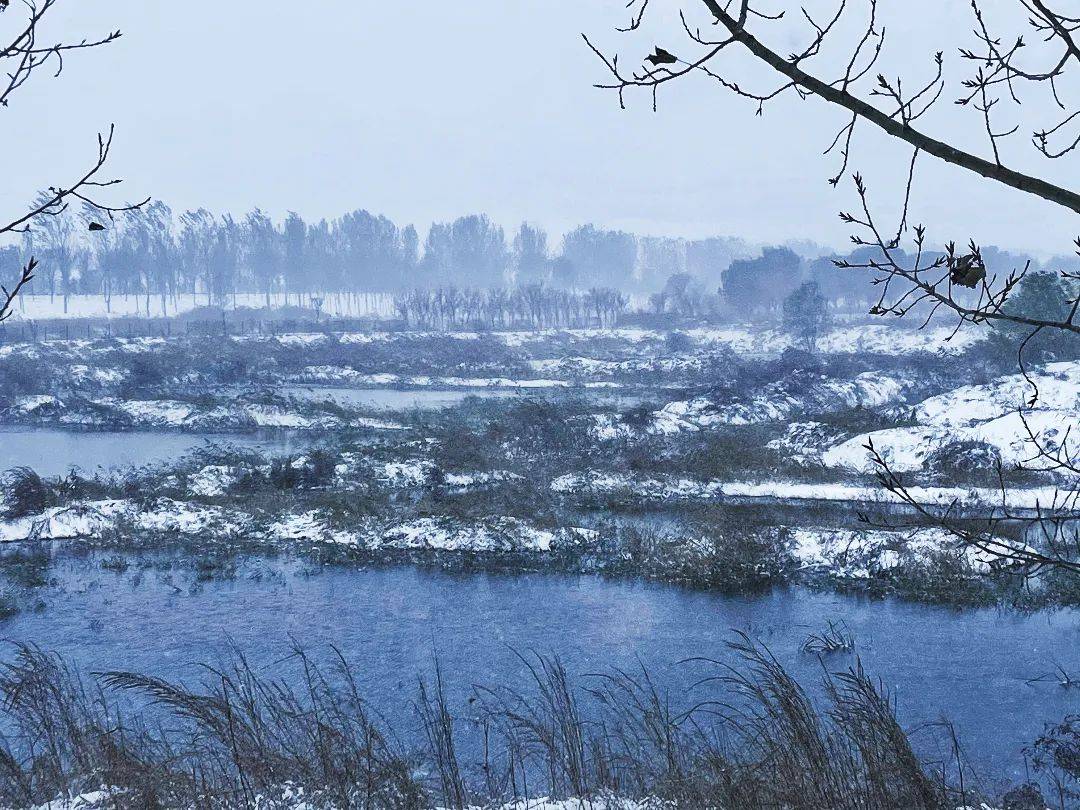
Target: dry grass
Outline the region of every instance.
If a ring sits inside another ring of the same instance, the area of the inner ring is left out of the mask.
[[[104,672],[88,685],[58,659],[30,646],[17,647],[0,678],[5,736],[0,754],[0,807],[25,807],[109,785],[117,808],[286,807],[301,790],[308,808],[466,808],[538,796],[651,798],[681,807],[871,810],[898,807],[931,810],[975,803],[976,795],[920,763],[887,698],[859,666],[827,679],[825,706],[818,708],[766,649],[742,635],[731,642],[726,660],[696,659],[684,665],[703,667],[696,705],[677,707],[645,668],[589,676],[585,685],[574,682],[558,659],[521,656],[529,675],[523,687],[476,687],[464,715],[452,712],[438,666],[432,682],[421,681],[415,704],[420,729],[410,746],[398,741],[389,722],[362,698],[353,671],[339,655],[325,668],[297,647],[289,657],[296,677],[267,679],[239,653],[227,667],[206,668],[202,684],[193,688],[134,673]],[[478,732],[483,746],[470,745],[468,761],[461,760],[463,730]]]

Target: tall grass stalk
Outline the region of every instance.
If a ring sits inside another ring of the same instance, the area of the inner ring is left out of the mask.
[[[730,641],[727,657],[684,662],[703,669],[693,704],[678,707],[644,666],[573,679],[557,658],[518,656],[528,676],[522,685],[476,686],[466,708],[456,714],[448,701],[441,667],[436,663],[433,681],[421,680],[414,705],[420,729],[409,728],[407,716],[390,722],[363,699],[354,669],[336,651],[327,665],[296,646],[273,671],[292,675],[268,677],[238,652],[226,666],[205,667],[199,685],[182,685],[144,674],[113,670],[85,681],[59,658],[28,645],[18,646],[0,673],[0,807],[33,807],[108,786],[105,808],[429,808],[477,808],[542,797],[576,798],[593,807],[612,806],[613,799],[648,800],[653,807],[812,810],[942,809],[977,804],[977,796],[957,782],[958,776],[920,763],[888,697],[858,665],[843,674],[826,675],[825,701],[819,708],[767,649],[743,635]]]

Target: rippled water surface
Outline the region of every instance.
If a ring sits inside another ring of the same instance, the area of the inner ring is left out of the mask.
[[[298,562],[249,562],[229,580],[197,583],[189,572],[134,566],[120,573],[102,569],[98,557],[61,561],[53,568],[57,584],[44,591],[45,608],[22,613],[0,626],[2,636],[60,651],[86,670],[131,669],[174,678],[197,678],[196,662],[221,659],[233,644],[272,675],[294,639],[321,656],[334,644],[357,669],[367,697],[401,721],[406,736],[415,723],[409,709],[419,673],[429,672],[437,653],[453,699],[463,706],[471,684],[526,684],[527,671],[513,650],[559,654],[575,676],[645,664],[679,703],[689,704],[703,695],[689,690],[702,671],[676,662],[695,656],[729,657],[723,643],[739,628],[760,637],[807,685],[820,681],[821,664],[799,649],[809,633],[821,629],[828,620],[845,622],[856,638],[860,659],[895,696],[904,724],[913,727],[947,717],[953,720],[974,762],[995,772],[1023,776],[1021,751],[1049,723],[1080,709],[1080,692],[1028,680],[1060,665],[1080,672],[1080,618],[1074,613],[1022,615],[994,610],[951,611],[929,607],[793,590],[752,598],[733,598],[658,585],[607,581],[589,576],[446,574],[410,568],[305,570]],[[938,755],[931,732],[916,735],[924,755]],[[828,658],[827,667],[841,670],[856,663],[853,655]]]

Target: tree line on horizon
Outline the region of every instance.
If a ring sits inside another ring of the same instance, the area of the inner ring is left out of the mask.
[[[146,296],[148,316],[152,299],[159,299],[162,313],[168,300],[183,295],[202,297],[207,305],[225,305],[237,293],[261,293],[264,297],[336,292],[399,292],[410,289],[449,286],[484,288],[538,284],[566,289],[601,287],[648,292],[660,285],[668,275],[687,269],[701,276],[716,276],[734,257],[752,252],[742,240],[719,238],[693,241],[646,237],[584,224],[566,234],[556,250],[544,229],[524,222],[511,236],[483,213],[432,224],[423,238],[413,225],[400,226],[386,217],[360,209],[334,219],[309,222],[293,211],[279,224],[259,208],[240,218],[199,209],[175,215],[167,204],[157,201],[102,223],[97,212],[69,210],[35,223],[23,236],[20,244],[0,249],[0,273],[6,275],[33,255],[41,262],[36,293],[64,297],[77,294]],[[104,230],[89,231],[91,222],[104,226]]]
[[[784,299],[803,282],[814,281],[828,301],[864,305],[876,294],[864,277],[834,266],[834,255],[806,258],[788,247],[767,247],[757,252],[740,238],[720,237],[696,240],[643,236],[586,224],[569,231],[555,247],[544,229],[525,222],[510,236],[483,213],[432,224],[423,238],[413,225],[400,226],[388,218],[360,209],[335,219],[309,222],[293,211],[280,224],[258,208],[239,219],[199,209],[176,215],[167,204],[157,201],[104,222],[95,209],[67,210],[34,222],[18,244],[0,248],[0,275],[11,276],[33,255],[39,263],[35,293],[64,298],[76,294],[102,295],[110,312],[112,296],[144,296],[146,314],[167,312],[169,302],[188,295],[209,305],[227,306],[241,292],[283,297],[344,292],[401,294],[413,290],[519,290],[532,285],[585,294],[593,289],[593,303],[570,304],[568,298],[548,297],[549,308],[565,312],[573,305],[591,309],[600,298],[612,312],[611,291],[648,296],[650,310],[693,317],[711,315],[724,306],[747,314],[760,309],[778,311]],[[984,250],[988,266],[1022,262],[1025,258],[991,248]],[[415,298],[409,306],[415,318],[429,311]],[[858,257],[859,249],[842,258]]]

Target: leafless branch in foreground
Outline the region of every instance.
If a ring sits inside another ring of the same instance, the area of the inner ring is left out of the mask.
[[[911,76],[887,76],[880,66],[888,49],[899,51],[914,68],[909,41],[892,46],[884,24],[885,11],[921,20],[924,13],[901,6],[886,7],[875,0],[834,0],[831,13],[817,14],[786,0],[684,0],[680,12],[681,30],[665,31],[645,61],[621,59],[584,37],[609,77],[595,86],[615,92],[622,107],[635,90],[646,93],[654,110],[666,84],[698,78],[748,104],[759,117],[781,96],[819,100],[841,112],[836,133],[823,151],[840,162],[828,181],[834,185],[851,172],[859,208],[839,216],[854,229],[852,243],[869,248],[869,259],[837,262],[838,266],[869,273],[880,291],[872,315],[921,318],[922,326],[947,313],[953,320],[954,332],[966,326],[990,326],[1022,332],[1016,359],[1033,392],[1023,408],[1032,409],[1038,403],[1039,389],[1024,360],[1024,351],[1034,338],[1054,332],[1080,336],[1080,278],[1061,272],[1062,284],[1071,291],[1065,314],[1021,311],[1010,305],[1030,268],[1015,268],[1004,276],[989,275],[979,246],[972,240],[949,241],[934,250],[923,225],[911,225],[910,202],[921,156],[933,157],[993,183],[1080,214],[1080,191],[1058,184],[1059,171],[1040,174],[1014,168],[1018,132],[1027,128],[1035,155],[1054,162],[1080,153],[1080,107],[1070,102],[1069,83],[1080,68],[1080,19],[1052,8],[1051,0],[970,0],[973,28],[956,34],[951,60],[944,51],[931,52]],[[1007,509],[1002,475],[1002,505],[975,519],[956,520],[956,504],[938,511],[921,503],[875,448],[868,448],[883,486],[921,518],[943,528],[965,546],[1029,569],[1063,569],[1080,574],[1080,544],[1076,539],[1080,472],[1067,440],[1051,448],[1031,428],[1022,409],[1021,416],[1033,448],[1032,469],[1071,479],[1046,506],[1038,506],[1031,517]],[[863,176],[852,168],[862,133],[883,135],[907,147],[905,181],[895,198],[900,214],[888,224],[875,214]],[[984,144],[981,150],[967,149],[963,119],[953,130],[932,131],[925,115],[950,94],[960,115],[971,109],[970,123]],[[1020,548],[996,533],[1003,522],[1019,520],[1041,527],[1043,551]],[[650,20],[648,0],[631,0],[632,26],[618,30],[637,45]],[[1036,120],[1035,106],[1021,103],[1032,95],[1042,95],[1059,114],[1051,120]],[[792,39],[801,36],[801,45],[784,54],[768,42]],[[956,65],[971,67],[968,73],[949,71]],[[909,241],[911,254],[899,246]]]
[[[88,50],[111,44],[121,37],[121,31],[112,31],[98,37],[46,45],[41,43],[42,27],[49,13],[55,9],[60,0],[24,0],[25,15],[17,24],[15,32],[1,41],[6,43],[0,49],[0,106],[9,107],[13,98],[37,71],[47,68],[55,78],[64,70],[66,56],[79,51]],[[0,224],[0,235],[27,232],[37,219],[61,215],[73,201],[110,218],[116,213],[133,210],[144,205],[147,200],[133,205],[111,206],[97,196],[104,190],[120,185],[119,179],[101,177],[114,141],[114,127],[110,126],[107,133],[98,135],[96,157],[82,174],[68,182],[51,186],[25,213]],[[10,317],[12,303],[33,279],[39,262],[32,257],[22,269],[19,276],[10,288],[0,285],[0,322]],[[12,15],[7,2],[0,7],[0,25]]]
[[[980,62],[974,74],[958,81],[956,105],[976,109],[991,154],[985,157],[960,148],[947,136],[932,135],[920,128],[921,119],[943,99],[949,86],[942,51],[927,55],[928,69],[911,81],[874,71],[885,50],[886,36],[876,0],[837,0],[835,13],[825,20],[815,20],[804,8],[769,10],[747,1],[722,3],[715,0],[685,1],[679,47],[656,48],[674,61],[649,58],[634,70],[625,71],[617,55],[607,55],[586,35],[586,42],[602,61],[611,79],[595,86],[615,91],[624,106],[629,91],[647,91],[655,107],[660,91],[668,82],[702,76],[737,97],[750,100],[758,116],[775,100],[787,94],[817,98],[844,111],[843,123],[824,152],[841,156],[839,171],[828,179],[835,186],[851,165],[856,132],[864,128],[875,129],[913,147],[896,228],[885,228],[870,215],[864,182],[857,172],[853,177],[863,212],[840,215],[857,229],[854,244],[878,246],[883,255],[864,266],[880,275],[886,291],[873,314],[903,315],[922,302],[937,310],[951,311],[964,323],[1003,321],[1080,333],[1074,312],[1065,320],[1010,315],[1003,306],[1025,273],[1021,269],[1003,279],[986,279],[976,245],[963,252],[928,253],[925,227],[914,226],[914,245],[925,263],[910,267],[896,261],[894,255],[909,227],[909,204],[918,156],[924,153],[1008,187],[1028,193],[1080,213],[1080,193],[1037,176],[1010,168],[1002,156],[1003,142],[1020,127],[1019,84],[1047,90],[1062,108],[1057,86],[1080,53],[1072,39],[1076,23],[1033,0],[1014,0],[1007,4],[1024,13],[1041,40],[1034,63],[1056,46],[1063,50],[1045,69],[1020,69],[1023,37],[1005,51],[991,33],[979,2],[972,3],[977,46],[956,45],[962,61]],[[1080,145],[1080,113],[1079,109],[1053,125],[1035,130],[1032,138],[1038,153],[1059,157]],[[764,42],[770,28],[795,15],[805,24],[805,46],[785,56]],[[752,88],[730,77],[729,60],[748,54],[763,71],[762,87]],[[1077,143],[1056,152],[1040,147],[1075,122]],[[991,114],[1006,100],[1016,123],[998,126],[991,122]],[[841,69],[820,73],[813,66],[827,50]],[[635,24],[627,32],[641,30],[649,4],[635,0]],[[702,25],[721,30],[725,36],[705,37]],[[696,26],[690,22],[695,10],[701,18]],[[844,30],[861,32],[856,36],[840,33]]]

